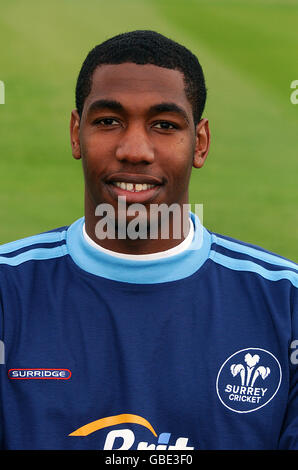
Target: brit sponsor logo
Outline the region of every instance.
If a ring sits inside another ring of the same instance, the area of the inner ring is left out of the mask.
[[[42,368],[40,369],[34,368],[32,369],[10,369],[8,372],[8,377],[11,379],[47,379],[68,380],[71,376],[71,371],[68,369],[48,369]]]
[[[280,386],[282,375],[280,363],[272,353],[266,350],[259,348],[248,348],[236,352],[227,359],[222,365],[217,375],[216,386],[217,394],[222,404],[230,410],[239,413],[246,413],[258,410],[269,403],[275,396]]]
[[[141,416],[133,414],[120,414],[120,415],[105,417],[89,423],[77,429],[68,435],[72,437],[83,437],[88,436],[97,431],[122,424],[123,428],[111,430],[106,434],[103,450],[127,450],[131,449],[142,450],[194,450],[194,447],[190,445],[188,437],[178,437],[173,441],[171,437],[171,433],[163,432],[158,435],[154,428],[152,426],[149,421]],[[123,425],[127,425],[128,424],[137,424],[151,432],[154,437],[154,440],[147,441],[139,440],[135,432]]]

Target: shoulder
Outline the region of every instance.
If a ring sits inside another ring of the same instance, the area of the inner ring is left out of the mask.
[[[66,233],[69,226],[64,226],[55,229],[7,243],[0,245],[0,267],[9,266],[18,266],[27,261],[36,259],[37,260],[49,259],[61,256],[64,254],[64,249],[66,242]]]
[[[276,281],[284,279],[288,280],[296,287],[298,287],[298,264],[290,260],[256,245],[238,240],[224,235],[210,232],[211,236],[211,249],[210,258],[216,263],[234,271],[244,271],[257,274],[270,281]]]

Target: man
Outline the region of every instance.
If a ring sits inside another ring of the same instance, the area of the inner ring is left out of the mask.
[[[71,142],[74,159],[82,159],[85,182],[85,217],[65,227],[1,246],[1,338],[5,347],[5,365],[1,365],[1,440],[4,449],[275,449],[298,449],[297,357],[290,348],[297,337],[297,264],[254,246],[211,233],[201,225],[197,215],[188,212],[188,188],[192,167],[201,168],[208,154],[210,139],[208,120],[202,117],[206,95],[204,76],[197,58],[182,46],[153,31],[136,31],[117,36],[94,48],[88,55],[79,74],[76,90],[76,108],[71,115]],[[155,209],[174,208],[168,213]]]

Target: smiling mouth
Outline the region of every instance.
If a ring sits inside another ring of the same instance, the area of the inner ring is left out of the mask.
[[[122,172],[115,172],[106,178],[105,182],[113,199],[118,199],[119,196],[125,196],[127,203],[148,203],[156,198],[166,181],[161,177],[151,175]]]
[[[107,186],[111,195],[112,195],[113,199],[117,199],[121,196],[126,197],[126,201],[128,204],[135,203],[142,203],[146,204],[155,199],[159,193],[161,188],[164,185],[157,178],[151,177],[144,178],[144,180],[135,176],[121,177],[121,180],[119,175],[119,179],[114,177],[107,182]]]
[[[139,192],[146,191],[150,189],[152,189],[158,185],[153,184],[141,183],[135,183],[119,181],[120,182],[116,181],[111,183],[113,185],[123,190],[131,192]]]

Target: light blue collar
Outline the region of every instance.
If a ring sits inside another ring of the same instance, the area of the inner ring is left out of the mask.
[[[165,258],[149,260],[138,261],[115,257],[99,250],[89,244],[85,239],[83,234],[84,216],[72,224],[67,231],[66,241],[68,252],[75,263],[82,269],[94,275],[115,281],[138,284],[153,284],[174,281],[188,277],[197,271],[208,258],[211,245],[211,236],[207,230],[202,226],[197,216],[191,212],[189,213],[194,224],[194,236],[191,244],[189,248],[180,253]]]

